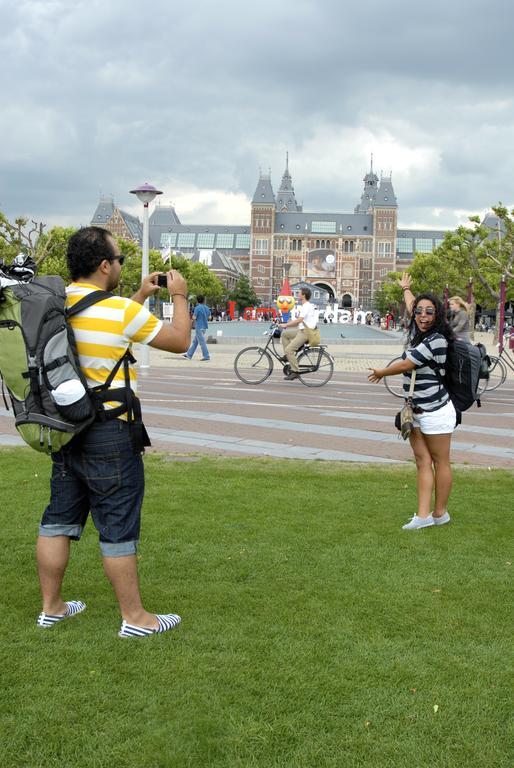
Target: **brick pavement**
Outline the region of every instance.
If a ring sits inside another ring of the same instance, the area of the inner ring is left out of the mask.
[[[331,345],[330,350],[336,359],[336,373],[329,384],[319,389],[310,389],[297,382],[285,382],[278,367],[264,384],[254,387],[242,384],[233,373],[233,358],[242,344],[212,345],[212,362],[188,361],[179,356],[151,350],[149,370],[140,372],[140,390],[145,418],[155,449],[177,454],[249,455],[383,463],[413,461],[410,447],[398,438],[391,421],[401,401],[389,394],[383,385],[370,385],[366,379],[366,367],[382,365],[401,351],[400,343],[393,345]],[[514,468],[514,379],[510,379],[503,387],[485,396],[482,410],[474,408],[465,414],[464,423],[454,434],[452,456],[455,464]],[[19,444],[11,415],[0,408],[0,445]]]
[[[372,367],[382,367],[394,357],[401,355],[403,349],[402,336],[398,334],[395,341],[394,335],[391,342],[371,342],[361,343],[350,341],[327,342],[327,348],[334,359],[334,370],[344,372],[363,372]],[[233,369],[233,363],[238,351],[247,346],[263,346],[267,339],[263,336],[238,339],[225,339],[219,343],[208,345],[212,361],[208,364],[201,362],[199,351],[191,361],[184,360],[185,365],[196,366],[214,365],[220,369]],[[150,366],[166,367],[173,366],[178,357],[158,350],[151,349],[150,356]],[[486,347],[489,354],[496,355],[497,351],[492,334],[482,333],[475,333],[475,343],[482,342]],[[137,359],[137,344],[134,352]],[[276,348],[281,350],[280,341]],[[508,375],[514,379],[514,372]]]

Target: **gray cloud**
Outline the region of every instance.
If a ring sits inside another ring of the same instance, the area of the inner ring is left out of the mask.
[[[0,0],[0,53],[3,64],[2,107],[0,114],[0,209],[12,216],[24,213],[51,223],[85,223],[93,212],[100,191],[113,193],[118,204],[126,208],[133,204],[127,190],[145,180],[161,186],[178,207],[196,189],[198,208],[188,206],[187,219],[200,222],[203,215],[224,205],[225,222],[242,223],[241,193],[251,199],[260,168],[270,168],[277,189],[288,149],[295,188],[308,210],[352,210],[359,198],[371,151],[375,154],[375,167],[392,172],[403,225],[453,226],[466,210],[479,212],[499,200],[513,205],[512,182],[514,167],[511,150],[514,121],[514,102],[511,83],[514,60],[510,38],[514,12],[508,0],[436,2],[422,6],[392,0],[350,5],[330,0],[287,0],[250,5],[233,0],[197,1],[185,6],[175,0],[157,0],[143,7],[134,0],[20,0],[16,4]],[[231,198],[239,204],[230,210]]]

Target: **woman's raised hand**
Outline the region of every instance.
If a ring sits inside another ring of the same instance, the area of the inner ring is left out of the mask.
[[[412,278],[410,274],[406,272],[403,272],[400,280],[399,283],[402,290],[406,290],[411,288],[412,280]]]

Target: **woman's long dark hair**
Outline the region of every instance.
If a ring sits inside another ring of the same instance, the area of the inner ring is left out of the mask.
[[[439,297],[429,291],[416,296],[414,303],[411,310],[411,316],[407,332],[407,346],[416,346],[428,335],[434,333],[438,333],[442,335],[450,342],[454,339],[454,333],[449,323],[443,303]],[[415,310],[418,304],[422,300],[427,300],[433,303],[435,310],[435,319],[429,330],[424,332],[420,331],[415,320]]]

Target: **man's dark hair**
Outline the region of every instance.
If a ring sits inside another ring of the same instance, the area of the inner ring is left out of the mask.
[[[307,300],[310,300],[311,296],[311,292],[310,288],[306,287],[302,288],[301,289],[301,294],[304,295]]]
[[[454,340],[454,334],[449,324],[444,305],[440,298],[436,295],[430,292],[425,292],[416,296],[414,303],[411,309],[411,317],[408,329],[407,342],[409,346],[417,346],[423,339],[426,336],[433,333],[438,333],[442,335],[449,341]],[[434,322],[428,330],[424,332],[420,331],[415,321],[415,310],[418,304],[422,300],[427,300],[433,303],[435,310]]]
[[[202,304],[202,302],[203,304],[205,299],[204,295],[200,294],[196,297],[198,303]]]
[[[82,228],[73,234],[69,240],[67,252],[67,264],[71,279],[74,281],[82,277],[87,278],[95,272],[103,260],[113,261],[115,256],[111,241],[112,235],[110,231],[101,227],[91,226]]]

